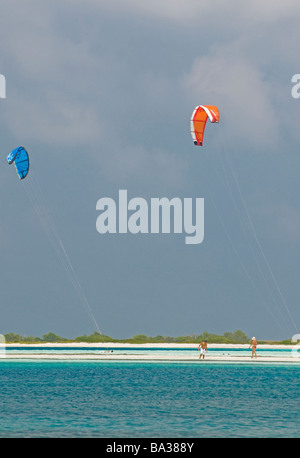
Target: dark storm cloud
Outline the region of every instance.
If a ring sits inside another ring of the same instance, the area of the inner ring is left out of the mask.
[[[16,271],[26,291],[26,299],[19,294],[10,280],[3,285],[3,332],[39,333],[50,330],[72,334],[87,332],[81,328],[82,310],[76,305],[76,296],[69,292],[68,282],[55,272],[55,258],[44,240],[33,211],[26,207],[26,195],[21,194],[5,161],[6,152],[19,144],[28,145],[34,159],[32,166],[40,181],[48,203],[104,331],[116,335],[128,335],[141,332],[179,334],[208,330],[221,332],[239,327],[251,334],[254,326],[267,335],[275,335],[283,332],[275,322],[270,325],[270,316],[244,276],[208,199],[209,191],[213,194],[251,272],[257,275],[235,221],[235,208],[214,170],[205,150],[193,149],[189,131],[189,119],[195,104],[214,103],[220,107],[220,126],[208,126],[207,139],[215,149],[217,144],[231,155],[251,214],[270,256],[276,277],[281,280],[293,313],[297,314],[298,285],[286,271],[295,271],[298,262],[299,242],[295,228],[299,226],[298,181],[299,102],[291,97],[291,76],[300,71],[297,67],[299,34],[298,22],[300,10],[297,2],[254,1],[250,3],[213,1],[208,2],[167,0],[163,2],[78,0],[46,2],[10,0],[1,5],[0,34],[2,44],[0,71],[7,79],[7,99],[0,100],[0,117],[4,133],[2,137],[3,165],[0,184],[3,195],[10,194],[10,201],[2,200],[2,224],[0,230],[3,270]],[[101,238],[96,232],[96,200],[105,196],[115,197],[120,188],[128,189],[130,196],[206,197],[206,230],[204,244],[192,251],[177,244],[176,238]],[[33,289],[29,288],[31,278],[38,278]],[[28,243],[23,254],[19,253],[25,239]],[[261,323],[257,324],[256,313],[262,313]],[[26,279],[20,274],[26,269]],[[57,287],[60,297],[53,293]],[[221,321],[214,321],[218,313]]]

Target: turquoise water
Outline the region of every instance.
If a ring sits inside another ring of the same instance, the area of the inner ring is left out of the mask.
[[[75,354],[84,356],[86,354],[99,354],[106,348],[92,347],[39,347],[29,346],[19,347],[7,346],[6,351],[8,355],[13,355],[14,353],[29,354],[66,354],[74,355]],[[125,347],[111,347],[111,349],[115,355],[133,354],[142,355],[152,355],[150,354],[160,355],[179,356],[184,358],[184,356],[199,356],[199,352],[197,350],[197,346],[194,348],[161,348]],[[215,356],[251,356],[251,350],[248,346],[245,348],[208,348],[208,354]],[[292,357],[292,350],[289,348],[277,349],[279,348],[263,348],[259,347],[256,352],[260,356],[287,357]]]
[[[296,365],[269,365],[196,363],[119,362],[14,361],[4,360],[0,362],[0,408],[0,437],[47,437],[160,438],[241,437],[299,437],[300,391],[300,367]]]

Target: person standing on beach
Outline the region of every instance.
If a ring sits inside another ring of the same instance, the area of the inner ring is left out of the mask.
[[[205,339],[200,345],[199,343],[198,350],[200,350],[200,354],[199,358],[200,360],[202,355],[204,360],[207,349],[207,342]]]
[[[257,341],[255,337],[253,337],[250,344],[249,348],[252,348],[252,354],[251,358],[253,358],[255,356],[256,359],[257,357],[256,351],[257,345]]]

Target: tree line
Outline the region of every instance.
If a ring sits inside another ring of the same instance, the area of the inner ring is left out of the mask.
[[[234,332],[226,332],[222,335],[211,333],[205,331],[200,334],[196,334],[176,337],[158,335],[153,337],[142,334],[135,335],[132,337],[124,339],[118,339],[95,332],[89,335],[85,335],[79,336],[73,339],[62,337],[52,332],[45,334],[41,337],[27,336],[23,336],[19,334],[12,333],[5,334],[4,336],[7,343],[57,343],[122,343],[134,344],[157,343],[197,343],[206,340],[210,343],[220,343],[239,344],[248,343],[250,339],[242,330],[237,330]],[[290,343],[290,341],[284,341],[280,343]]]

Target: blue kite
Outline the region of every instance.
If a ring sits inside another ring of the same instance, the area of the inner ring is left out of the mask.
[[[14,162],[16,169],[20,179],[24,179],[27,175],[29,171],[29,157],[27,152],[25,148],[21,146],[16,148],[7,156],[7,160],[10,165]]]

